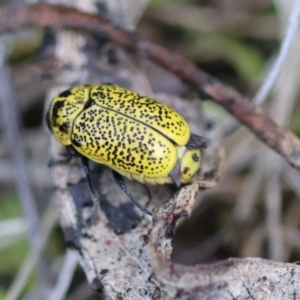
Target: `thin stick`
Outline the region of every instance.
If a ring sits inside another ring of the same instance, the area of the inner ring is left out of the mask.
[[[266,76],[264,81],[257,92],[252,101],[255,106],[260,106],[267,98],[270,92],[279,76],[288,57],[289,51],[294,40],[299,26],[300,16],[300,0],[294,0],[293,6],[291,7],[291,11],[288,19],[288,23],[285,35],[283,40],[282,40],[279,52],[269,72]],[[224,134],[227,136],[233,134],[236,130],[240,128],[240,123],[234,122],[225,127]]]
[[[296,34],[299,26],[300,18],[300,0],[295,0],[291,8],[290,14],[288,19],[288,23],[285,35],[280,47],[280,49],[277,57],[273,64],[273,65],[265,80],[259,89],[252,101],[255,106],[261,105],[265,100],[270,92],[281,72],[284,64],[287,58],[292,44],[295,39]]]
[[[263,184],[262,183],[264,172],[264,156],[261,152],[267,150],[263,149],[259,154],[255,162],[253,171],[245,182],[242,188],[235,205],[234,214],[234,218],[239,222],[245,222],[250,217],[254,207],[257,197],[259,191],[259,187]]]
[[[15,177],[15,181],[19,198],[21,202],[28,227],[28,233],[31,243],[34,243],[36,228],[38,228],[38,215],[32,190],[30,186],[28,170],[27,169],[22,136],[19,130],[19,119],[17,115],[17,110],[15,102],[15,97],[11,88],[10,73],[9,69],[4,66],[0,68],[0,83],[1,87],[0,92],[0,108],[2,120],[2,125],[14,164]]]
[[[283,234],[281,224],[281,208],[282,202],[280,174],[279,173],[281,170],[281,163],[275,153],[270,153],[266,160],[266,165],[268,169],[267,174],[267,181],[265,194],[266,207],[266,225],[268,238],[268,242],[269,258],[278,261],[282,261],[284,252],[283,247]],[[272,161],[272,165],[271,165],[270,161]]]
[[[61,300],[65,299],[66,294],[68,290],[76,268],[78,261],[74,253],[69,250],[68,250],[65,256],[63,264],[55,286],[52,290],[50,296],[46,299],[51,300]]]
[[[46,211],[41,223],[38,228],[40,228],[36,236],[39,237],[35,239],[35,243],[20,269],[11,286],[6,296],[5,300],[14,300],[18,298],[24,287],[27,281],[32,270],[36,264],[39,259],[48,239],[50,233],[57,220],[57,211],[54,204],[50,204]]]

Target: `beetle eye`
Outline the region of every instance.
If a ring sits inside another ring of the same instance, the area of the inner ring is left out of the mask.
[[[192,156],[192,158],[194,161],[195,162],[199,162],[199,158],[197,154],[195,152]]]

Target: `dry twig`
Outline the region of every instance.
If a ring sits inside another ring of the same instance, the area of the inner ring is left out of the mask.
[[[12,158],[14,163],[15,177],[16,184],[19,198],[20,198],[26,220],[28,224],[28,234],[32,245],[35,239],[37,225],[39,220],[36,206],[32,190],[31,190],[26,162],[22,136],[19,127],[20,120],[17,114],[18,110],[16,109],[15,98],[14,94],[13,94],[10,82],[10,72],[8,68],[3,66],[0,70],[0,82],[1,86],[0,95],[0,107],[2,115],[3,129],[7,136],[7,142],[13,157]]]
[[[40,226],[39,225],[40,230],[36,234],[36,238],[33,246],[31,250],[20,269],[11,286],[6,296],[5,300],[14,300],[18,298],[22,291],[29,278],[29,276],[39,260],[43,250],[45,247],[49,237],[49,235],[53,228],[56,222],[57,218],[57,213],[54,205],[50,204],[43,217]]]

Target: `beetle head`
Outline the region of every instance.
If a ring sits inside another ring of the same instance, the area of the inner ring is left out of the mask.
[[[85,105],[89,98],[90,86],[78,86],[63,92],[53,99],[48,113],[46,117],[48,125],[57,140],[64,145],[71,145],[71,139],[72,129],[73,123],[75,119],[84,109]]]

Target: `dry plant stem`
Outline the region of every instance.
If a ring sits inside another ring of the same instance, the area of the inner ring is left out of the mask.
[[[4,249],[13,245],[23,239],[23,236],[10,236],[9,238],[3,239],[0,241],[0,251]]]
[[[242,222],[247,221],[250,217],[253,210],[253,206],[254,206],[259,189],[262,183],[264,172],[264,157],[260,154],[256,160],[254,165],[254,169],[252,173],[245,183],[238,198],[234,212],[234,217],[238,222]]]
[[[5,220],[0,222],[0,238],[2,241],[2,239],[13,235],[24,235],[26,232],[26,223],[24,219],[22,218],[11,218],[7,220]]]
[[[227,154],[225,170],[229,170],[230,173],[236,173],[243,168],[253,160],[256,155],[256,151],[253,151],[249,152],[248,150],[252,147],[253,141],[253,136],[248,136],[241,139],[237,141],[239,142],[235,143],[234,142],[234,147],[230,148],[230,153]]]
[[[281,74],[274,88],[273,98],[274,98],[270,112],[271,115],[278,123],[283,125],[288,124],[292,113],[294,112],[294,108],[299,94],[300,66],[299,54],[300,48],[300,30],[296,34],[295,40],[290,51]],[[285,4],[285,0],[282,0],[284,6]]]
[[[12,89],[11,80],[11,74],[9,68],[5,66],[0,68],[0,108],[2,115],[2,122],[4,131],[11,155],[12,155],[14,173],[14,177],[17,189],[18,196],[22,206],[24,215],[26,220],[28,235],[31,247],[34,248],[37,239],[36,230],[38,226],[39,219],[35,202],[29,179],[29,173],[27,167],[25,156],[25,148],[23,142],[23,137],[19,129],[20,120],[18,114],[18,110],[15,101],[15,96]],[[47,284],[48,280],[45,270],[47,269],[46,263],[43,259],[37,264],[38,268],[39,280],[42,286]]]
[[[300,12],[300,3],[298,0],[294,0],[293,4],[290,10],[290,14],[288,18],[288,23],[286,31],[280,47],[279,53],[276,58],[269,72],[265,78],[261,86],[254,97],[252,103],[256,106],[260,106],[267,98],[271,90],[279,76],[283,68],[285,63],[288,58],[289,51],[292,44],[296,39],[296,34],[299,26]],[[230,135],[236,131],[240,127],[240,123],[234,122],[232,124],[228,125],[224,132],[226,136]]]
[[[66,299],[67,300],[87,299],[90,297],[88,295],[92,294],[90,286],[88,283],[89,282],[83,282],[75,288],[70,294]],[[101,299],[102,299],[100,295],[98,298]]]
[[[173,263],[170,263],[169,259],[171,244],[171,240],[168,233],[171,232],[175,225],[174,219],[178,215],[189,216],[193,202],[186,199],[194,198],[188,196],[178,199],[175,209],[172,211],[164,209],[160,212],[161,218],[155,224],[150,235],[149,250],[153,268],[158,280],[166,293],[164,299],[222,299],[226,300],[237,299],[270,299],[274,300],[291,299],[299,299],[300,268],[296,265],[283,263],[278,263],[258,258],[230,259],[211,264],[206,264],[194,266],[186,266]],[[193,191],[190,187],[185,190],[187,194],[192,193]]]
[[[56,222],[57,218],[57,214],[56,209],[53,204],[50,204],[45,213],[44,217],[42,218],[41,223],[38,228],[39,228],[36,234],[37,238],[35,240],[34,246],[31,250],[21,267],[12,284],[6,296],[5,300],[12,300],[19,299],[19,296],[28,280],[30,275],[32,271],[39,259],[48,239],[50,233]]]
[[[283,68],[285,62],[288,57],[288,54],[293,41],[295,40],[296,34],[299,26],[300,16],[300,1],[294,0],[292,5],[290,7],[290,14],[289,18],[286,32],[280,48],[279,53],[271,69],[264,82],[253,99],[254,105],[258,106],[262,104],[266,99],[280,74],[280,73]]]
[[[50,188],[51,186],[51,182],[49,182],[49,172],[48,167],[41,163],[27,161],[27,165],[28,167],[31,171],[28,178],[32,186],[32,187],[41,188]],[[1,164],[0,173],[0,181],[3,185],[7,184],[9,185],[15,179],[14,172],[14,164],[5,160],[1,160],[0,158],[0,166]]]
[[[206,94],[232,114],[261,140],[278,153],[291,165],[300,171],[300,141],[295,135],[286,129],[277,125],[274,121],[257,109],[236,91],[230,87],[218,81],[197,68],[183,57],[149,41],[142,39],[135,35],[113,27],[107,22],[100,19],[96,16],[80,12],[73,9],[59,6],[52,6],[42,3],[27,5],[10,8],[4,8],[0,10],[0,33],[19,29],[25,26],[30,26],[51,27],[55,29],[65,28],[86,31],[97,36],[108,38],[129,50],[133,51],[156,62],[178,76],[192,87]]]
[[[261,245],[262,245],[266,235],[265,225],[260,224],[253,230],[249,236],[247,236],[247,239],[241,248],[240,252],[239,252],[241,257],[262,257],[263,253]]]
[[[278,2],[283,11],[289,11],[293,18],[286,16],[291,24],[287,28],[294,27],[293,33],[289,32],[286,35],[292,40],[292,36],[296,37],[288,55],[280,76],[274,87],[273,100],[270,110],[270,115],[280,124],[287,124],[293,111],[297,97],[299,86],[300,73],[299,69],[300,65],[298,58],[300,46],[299,38],[300,36],[300,32],[296,31],[299,21],[300,1],[288,1],[282,0]],[[282,196],[280,176],[283,164],[276,154],[272,153],[269,153],[266,162],[266,170],[267,186],[266,193],[267,215],[267,225],[268,233],[270,258],[277,260],[284,260],[283,251],[283,235],[281,225],[281,206]],[[285,22],[283,22],[283,27],[285,27]]]
[[[266,167],[267,173],[266,196],[265,195],[267,207],[266,212],[266,225],[269,241],[269,247],[268,245],[270,259],[278,261],[284,261],[283,238],[281,223],[281,205],[282,199],[281,192],[282,194],[281,187],[280,175],[281,165],[279,160],[278,162],[278,157],[273,157],[277,154],[269,153],[269,156],[267,160],[268,164],[267,169]],[[273,168],[269,167],[272,163]]]
[[[292,253],[296,250],[293,243],[291,243],[288,239],[286,235],[286,232],[287,228],[292,230],[293,231],[298,232],[298,236],[300,235],[299,230],[300,221],[299,217],[300,203],[298,197],[294,197],[291,204],[288,208],[283,218],[282,222],[284,225],[282,229],[283,233],[283,237],[285,242],[284,247],[284,251],[285,257],[291,257]],[[294,242],[299,244],[299,239],[297,236]]]
[[[0,250],[1,250],[12,245],[21,239],[23,239],[27,232],[25,219],[21,218],[15,219],[11,219],[0,222]]]
[[[10,79],[10,72],[8,68],[4,66],[0,68],[0,83],[1,87],[0,92],[0,105],[2,118],[2,124],[5,135],[6,133],[6,138],[14,163],[14,172],[18,195],[22,205],[24,213],[28,226],[28,233],[31,243],[33,245],[39,220],[34,198],[30,185],[25,156],[22,136],[19,130],[19,119],[17,115],[17,111],[15,101],[15,97],[11,88]]]
[[[74,253],[69,250],[65,255],[63,264],[56,284],[54,288],[52,289],[51,293],[47,299],[50,300],[61,300],[65,299],[66,294],[69,288],[72,278],[73,277],[69,274],[74,274],[78,261]]]
[[[285,241],[291,245],[299,249],[300,249],[300,234],[298,229],[289,227],[284,227],[284,233]]]
[[[300,196],[300,184],[299,186],[300,178],[300,174],[289,166],[287,165],[285,166],[284,167],[284,178],[286,182],[294,191],[299,198]]]

